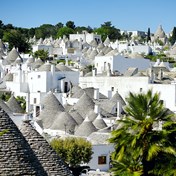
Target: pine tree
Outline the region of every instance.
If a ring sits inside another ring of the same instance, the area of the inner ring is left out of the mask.
[[[176,27],[173,28],[172,36],[170,38],[171,45],[173,45],[175,43],[176,39]]]
[[[150,28],[148,28],[147,37],[147,42],[151,41],[150,32]]]

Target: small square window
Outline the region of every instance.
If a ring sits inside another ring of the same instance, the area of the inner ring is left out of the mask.
[[[41,75],[38,75],[38,78],[41,78]]]
[[[99,156],[98,159],[98,163],[99,165],[104,164],[106,164],[106,156]]]

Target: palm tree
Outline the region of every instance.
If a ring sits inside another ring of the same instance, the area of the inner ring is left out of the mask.
[[[173,113],[168,113],[168,109],[165,108],[163,103],[160,99],[160,95],[157,93],[153,94],[151,89],[146,94],[142,93],[136,94],[130,93],[127,99],[127,105],[125,108],[126,116],[124,116],[122,120],[118,120],[117,123],[118,124],[117,129],[112,132],[112,136],[109,141],[115,145],[115,149],[112,155],[112,162],[113,166],[112,170],[114,171],[115,175],[132,175],[136,176],[161,175],[164,173],[169,171],[171,176],[176,170],[173,165],[176,164],[176,146],[175,148],[176,139],[173,135],[176,130],[176,124],[173,120]],[[169,161],[169,167],[165,167],[165,163],[169,160],[173,161],[170,163]]]

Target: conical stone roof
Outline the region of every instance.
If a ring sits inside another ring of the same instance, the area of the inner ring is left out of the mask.
[[[15,48],[13,48],[8,54],[6,59],[12,63],[13,62],[18,58],[19,54]]]
[[[97,131],[96,127],[95,127],[91,121],[90,121],[88,117],[86,117],[82,124],[78,127],[75,133],[76,136],[83,136],[87,137],[88,136],[92,133],[96,131]]]
[[[103,51],[105,55],[113,50],[112,47],[108,47],[104,50]]]
[[[121,96],[117,90],[116,92],[110,100],[112,102],[117,103],[118,100],[120,102],[122,106],[125,106],[126,104],[122,97]]]
[[[9,73],[5,75],[3,79],[5,81],[13,81],[13,74],[11,73]]]
[[[89,56],[90,59],[94,59],[97,54],[98,54],[97,50],[92,50],[92,51]]]
[[[108,46],[110,44],[110,40],[108,36],[107,37],[104,42],[104,45]]]
[[[60,175],[61,176],[72,176],[72,175],[69,169],[63,161],[56,153],[51,147],[47,141],[34,129],[30,123],[30,121],[23,121],[21,128],[21,131],[23,135],[29,143],[31,147],[38,159],[42,165],[44,169],[47,173],[47,175],[56,176]]]
[[[15,97],[12,95],[9,100],[8,100],[6,104],[7,104],[7,106],[11,109],[13,113],[22,113],[23,111],[23,110],[20,105],[17,101]]]
[[[157,28],[157,29],[154,35],[156,39],[157,38],[164,38],[165,37],[165,33],[161,25]]]
[[[22,134],[14,123],[4,110],[0,107],[0,131],[7,130],[1,137],[0,135],[0,175],[7,175],[7,176],[11,175],[15,175],[17,176],[22,175],[39,176],[43,176],[47,175],[43,169],[32,149],[31,149],[29,145]]]
[[[90,111],[94,109],[94,104],[95,104],[91,98],[85,93],[80,97],[80,99],[78,101],[71,109],[72,111],[72,109],[77,111],[84,119],[89,112]]]
[[[97,117],[98,114],[95,113],[94,110],[93,110],[89,111],[89,113],[87,115],[89,119],[89,120],[93,122]]]
[[[99,43],[97,47],[97,49],[103,49],[105,45],[103,43]]]
[[[69,113],[74,119],[79,126],[84,120],[82,116],[75,110],[71,110]]]
[[[105,55],[102,50],[96,55],[99,56],[104,56]]]
[[[104,120],[103,119],[99,113],[97,117],[93,122],[93,123],[97,129],[102,129],[107,127],[107,126]]]
[[[44,128],[49,128],[53,123],[55,119],[55,117],[58,112],[62,112],[64,111],[64,107],[62,105],[55,96],[52,92],[48,92],[47,95],[46,95],[41,103],[43,106],[43,111],[42,109],[41,113],[38,118],[41,120]]]
[[[56,114],[55,119],[51,127],[50,128],[50,129],[55,130],[61,130],[71,134],[73,134],[76,126],[77,126],[77,124],[73,117],[68,113],[66,112],[61,112],[60,114],[60,112]]]
[[[40,59],[36,59],[35,62],[32,63],[31,66],[33,69],[37,69],[38,68],[45,63]]]
[[[96,45],[98,45],[96,40],[94,38],[90,43],[91,46],[96,47],[98,46]]]

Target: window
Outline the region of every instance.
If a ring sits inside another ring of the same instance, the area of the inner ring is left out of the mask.
[[[34,104],[36,104],[37,100],[38,99],[34,98]]]
[[[38,75],[38,78],[42,77],[40,76],[42,75]]]
[[[114,87],[111,87],[111,91],[114,91]]]
[[[142,92],[142,88],[140,88],[140,92]]]
[[[98,159],[98,164],[106,164],[106,156],[99,156]]]

